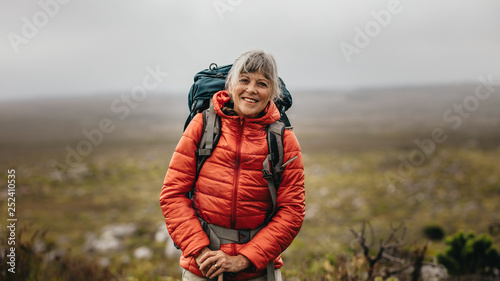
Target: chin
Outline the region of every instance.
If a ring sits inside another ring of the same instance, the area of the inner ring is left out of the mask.
[[[254,117],[258,115],[257,114],[253,114],[253,113],[248,114],[244,113],[244,116],[248,118],[256,118]]]
[[[245,111],[243,112],[242,112],[245,117],[249,118],[253,118],[259,114],[252,111],[251,112],[249,111]]]

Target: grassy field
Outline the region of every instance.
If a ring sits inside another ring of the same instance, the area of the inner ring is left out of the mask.
[[[444,249],[444,243],[439,241],[430,242],[423,235],[423,227],[438,224],[449,236],[460,230],[471,230],[477,233],[488,233],[489,226],[500,221],[500,88],[473,107],[466,103],[474,93],[475,85],[462,85],[323,93],[294,93],[294,105],[289,114],[303,150],[306,176],[306,219],[299,235],[283,256],[285,260],[284,274],[288,279],[315,280],[315,274],[329,257],[349,252],[353,237],[349,229],[367,220],[373,225],[377,238],[388,234],[391,224],[405,223],[407,228],[406,243],[420,245],[428,244],[427,255],[432,256]],[[161,186],[172,152],[181,134],[184,118],[187,114],[186,98],[182,96],[152,96],[125,111],[114,110],[112,105],[119,95],[101,97],[5,102],[0,103],[0,178],[7,180],[7,170],[16,169],[16,214],[18,230],[26,226],[26,235],[38,229],[48,231],[44,239],[50,249],[64,249],[72,255],[84,255],[96,261],[109,261],[109,268],[122,278],[158,280],[180,277],[177,258],[164,256],[165,243],[155,241],[155,234],[163,219],[158,201]],[[104,227],[119,223],[133,223],[137,228],[134,235],[123,239],[123,249],[108,253],[89,253],[85,248],[88,235],[99,235]],[[7,189],[3,186],[0,195],[0,224],[4,227],[7,221]],[[153,254],[150,259],[139,260],[133,257],[133,251],[142,245],[151,248]],[[498,250],[500,244],[500,236],[493,239]],[[462,113],[456,111],[457,105],[464,105]]]

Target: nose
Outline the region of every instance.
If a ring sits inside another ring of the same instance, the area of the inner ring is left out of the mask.
[[[257,93],[257,88],[255,82],[251,82],[248,86],[246,90],[249,93]]]

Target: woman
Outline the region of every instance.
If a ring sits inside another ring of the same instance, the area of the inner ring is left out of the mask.
[[[281,185],[277,189],[276,213],[271,220],[266,220],[266,215],[274,207],[267,183],[262,174],[264,160],[268,153],[266,127],[280,118],[280,114],[274,103],[280,96],[279,80],[276,65],[272,56],[261,50],[252,50],[242,54],[234,63],[228,75],[226,89],[215,94],[212,99],[216,113],[221,117],[222,132],[218,144],[202,167],[196,180],[196,150],[202,133],[203,125],[202,114],[198,114],[190,123],[179,142],[172,157],[164,182],[160,197],[160,202],[169,232],[174,242],[182,251],[180,265],[184,269],[183,280],[204,280],[221,276],[226,272],[227,280],[266,280],[266,266],[270,266],[279,269],[283,264],[280,254],[288,247],[301,228],[305,211],[305,198],[303,164],[299,144],[292,130],[286,129],[283,137],[284,151],[284,163],[291,160],[284,169]],[[220,245],[220,250],[208,248],[210,240],[202,226],[205,222],[223,229],[259,232],[246,243],[229,243]],[[194,189],[194,196],[190,199],[187,194]]]

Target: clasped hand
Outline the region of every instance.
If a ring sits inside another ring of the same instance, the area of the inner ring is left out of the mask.
[[[218,277],[218,280],[222,280],[223,274],[225,272],[237,272],[241,271],[245,269],[250,266],[250,261],[244,256],[240,254],[236,256],[231,256],[219,250],[215,251],[212,251],[206,247],[205,247],[196,259],[197,264],[204,275],[209,278],[213,278]]]

